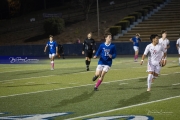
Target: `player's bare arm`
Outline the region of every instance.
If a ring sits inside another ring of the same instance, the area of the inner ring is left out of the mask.
[[[129,40],[131,42],[133,42],[131,37]]]
[[[111,58],[112,58],[112,55],[110,54],[107,55]]]
[[[177,51],[179,49],[179,45],[177,44],[176,43]]]
[[[170,48],[170,44],[169,46],[168,44],[166,49],[169,49]]]
[[[143,54],[142,59],[140,63],[140,65],[142,65],[146,56],[146,55]]]
[[[58,54],[58,47],[56,47],[56,57]]]
[[[46,44],[44,51],[45,53],[46,51],[48,46]]]
[[[92,57],[95,59],[98,57],[96,56]]]
[[[95,50],[93,50],[93,53],[95,53]]]
[[[82,51],[82,54],[84,54],[84,51]]]

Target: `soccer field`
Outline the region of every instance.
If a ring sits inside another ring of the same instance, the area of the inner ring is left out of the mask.
[[[97,64],[98,59],[92,59],[90,71],[86,71],[85,63],[83,58],[65,59],[55,59],[55,71],[50,71],[50,60],[45,60],[46,64],[13,64],[15,65],[3,64],[0,65],[0,119],[17,120],[17,119],[32,120],[54,120],[73,119],[108,120],[112,119],[129,120],[180,120],[180,111],[180,67],[178,64],[178,57],[168,57],[168,62],[166,66],[162,68],[160,76],[153,82],[151,91],[147,93],[147,75],[146,71],[147,65],[147,57],[144,63],[141,67],[140,62],[133,62],[132,57],[119,57],[114,60],[111,68],[105,77],[104,81],[100,86],[98,91],[94,91],[94,86],[96,82],[92,81]]]

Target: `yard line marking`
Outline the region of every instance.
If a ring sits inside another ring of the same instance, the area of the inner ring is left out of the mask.
[[[49,90],[39,91],[26,93],[18,94],[9,95],[5,96],[0,96],[0,98],[3,98],[16,96],[25,95],[38,93],[47,92],[61,90],[69,89],[83,87],[94,85],[95,84],[85,84],[87,85],[83,85],[70,87],[61,88]],[[106,83],[110,83],[124,81],[134,80],[142,78],[146,78],[144,77],[137,77],[139,78],[126,79],[111,81],[102,83],[102,84]]]
[[[177,84],[171,84],[175,86],[177,85],[180,85],[180,83],[175,83]]]
[[[16,80],[27,79],[37,78],[46,77],[57,76],[55,75],[46,75],[48,76],[43,76],[35,77],[23,78],[17,79],[13,79],[0,81],[0,83],[8,81],[12,81]]]
[[[112,112],[120,110],[122,110],[134,107],[145,105],[149,104],[154,103],[160,102],[173,99],[175,98],[179,98],[180,96],[180,95],[178,96],[177,96],[166,98],[153,101],[142,103],[133,105],[120,108],[108,110],[106,111],[96,113],[87,115],[77,117],[65,119],[66,120],[70,120],[79,119],[87,117],[89,117],[101,114]]]

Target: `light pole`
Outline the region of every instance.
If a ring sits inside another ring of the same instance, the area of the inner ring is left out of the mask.
[[[99,4],[98,0],[97,1],[97,17],[98,29],[98,39],[99,37]]]

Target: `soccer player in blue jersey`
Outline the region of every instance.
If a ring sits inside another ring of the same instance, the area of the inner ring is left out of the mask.
[[[141,42],[140,35],[139,33],[136,33],[136,36],[130,39],[131,42],[133,42],[133,46],[135,53],[134,57],[134,61],[137,62],[138,58],[139,50],[139,42]]]
[[[116,50],[115,45],[111,43],[112,38],[111,33],[107,33],[104,35],[105,39],[105,43],[102,43],[96,53],[94,57],[95,58],[97,58],[97,56],[100,56],[100,58],[98,62],[98,65],[96,69],[95,75],[92,80],[95,81],[99,76],[99,79],[96,84],[94,88],[95,91],[97,91],[99,86],[102,82],[106,73],[107,73],[110,68],[112,64],[112,58],[113,60],[116,56]]]
[[[54,59],[57,54],[58,56],[58,43],[57,45],[56,41],[53,40],[53,36],[51,34],[49,37],[49,41],[47,43],[45,47],[44,52],[46,52],[48,46],[49,48],[49,57],[51,61],[51,70],[54,70]]]

